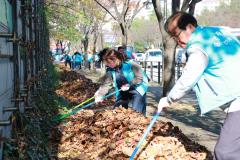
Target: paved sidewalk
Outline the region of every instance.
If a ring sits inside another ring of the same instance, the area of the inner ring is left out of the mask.
[[[174,126],[178,126],[186,136],[202,145],[207,147],[212,153],[219,134],[221,126],[223,121],[225,117],[225,113],[219,110],[213,111],[201,117],[199,112],[195,94],[191,92],[183,98],[180,102],[173,104],[173,106],[162,113],[161,112],[160,120],[167,122],[171,122]],[[156,111],[157,105],[162,93],[162,89],[159,84],[150,82],[150,86],[147,95],[147,115],[149,116],[153,115]],[[98,69],[94,71],[92,70],[80,70],[79,72],[95,82],[104,74],[104,71]]]

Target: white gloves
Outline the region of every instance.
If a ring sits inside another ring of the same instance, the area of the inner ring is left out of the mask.
[[[99,92],[99,90],[94,94],[95,100],[96,105],[97,104],[101,102],[103,102],[103,98]]]
[[[130,85],[128,84],[124,84],[126,85],[122,85],[121,88],[122,91],[128,91],[130,87]]]
[[[103,102],[103,97],[101,97],[95,96],[95,103],[98,103],[96,104]]]
[[[168,101],[167,97],[164,97],[160,99],[158,106],[158,112],[161,112],[163,108],[171,106],[170,105]]]

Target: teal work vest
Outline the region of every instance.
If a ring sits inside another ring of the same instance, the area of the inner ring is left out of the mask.
[[[216,27],[197,27],[194,32],[193,32],[187,45],[187,49],[193,47],[198,49],[205,53],[208,58],[208,65],[201,77],[194,87],[201,111],[201,115],[223,105],[231,101],[240,96],[240,68],[240,42],[234,37],[230,34],[220,28]]]
[[[132,70],[132,61],[130,60],[128,61],[123,62],[121,68],[121,72],[126,79],[131,86],[131,81],[133,80],[135,76],[133,71]],[[135,86],[135,90],[139,92],[138,93],[142,95],[142,96],[147,92],[148,86],[148,79],[144,71],[141,69],[143,76],[143,81],[139,84]],[[111,71],[113,79],[113,86],[114,86],[116,91],[118,90],[116,78],[116,73],[115,71]],[[119,95],[119,92],[116,92],[116,97],[120,96]]]
[[[82,59],[83,61],[82,55],[76,54],[75,53],[74,58],[75,62],[82,62]]]

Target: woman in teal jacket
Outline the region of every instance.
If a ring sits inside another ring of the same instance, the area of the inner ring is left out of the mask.
[[[113,86],[117,92],[120,88],[121,90],[116,93],[116,100],[115,107],[121,106],[127,108],[130,101],[132,104],[132,108],[136,111],[142,113],[146,116],[146,94],[148,87],[148,80],[146,75],[142,69],[138,64],[133,61],[126,59],[124,55],[115,50],[110,48],[107,48],[102,50],[99,54],[100,61],[102,61],[108,67],[106,73],[101,80],[102,84],[95,94],[95,101],[98,103],[102,101],[102,98]]]

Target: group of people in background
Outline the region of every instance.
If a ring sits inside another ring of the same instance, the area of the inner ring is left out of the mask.
[[[66,53],[63,58],[64,58],[65,65],[66,67],[69,66],[70,68],[70,69],[74,70],[78,70],[82,68],[82,64],[83,65],[90,70],[91,68],[91,63],[92,63],[97,60],[96,55],[98,54],[91,54],[90,52],[86,53],[80,53],[79,51],[75,51],[72,55],[70,51],[70,53]]]
[[[100,68],[101,64],[100,60],[99,53],[92,53],[89,51],[87,51],[87,53],[76,51],[75,52],[71,52],[65,53],[63,59],[66,67],[68,66],[73,70],[78,70],[82,68],[82,66],[84,66],[90,70],[93,62],[96,68]],[[127,51],[125,47],[121,46],[119,46],[116,50],[124,56],[124,58],[130,59],[134,59],[133,55]]]

